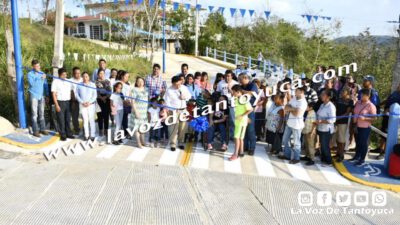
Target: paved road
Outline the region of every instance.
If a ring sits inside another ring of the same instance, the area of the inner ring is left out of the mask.
[[[39,224],[60,224],[64,225],[77,224],[181,224],[185,225],[196,224],[386,224],[398,224],[398,216],[400,209],[400,195],[384,191],[387,196],[387,203],[384,207],[372,206],[369,200],[368,206],[356,206],[353,200],[348,207],[339,206],[344,198],[336,198],[337,191],[349,191],[352,197],[356,194],[367,194],[371,200],[375,189],[352,183],[342,177],[332,167],[293,165],[266,154],[264,144],[257,144],[256,156],[247,156],[232,163],[226,160],[233,150],[232,143],[227,153],[217,151],[205,152],[199,144],[187,144],[186,149],[174,152],[169,151],[168,144],[152,149],[137,149],[131,140],[122,146],[96,145],[85,150],[78,146],[73,153],[64,148],[69,155],[67,157],[61,149],[57,159],[46,161],[42,154],[23,154],[0,151],[0,224]],[[190,65],[191,71],[206,70],[212,75],[225,69],[204,62],[192,57],[169,55],[167,74],[173,75],[179,72],[180,64],[185,62]],[[60,142],[41,150],[47,151],[75,145],[79,140]],[[327,191],[333,195],[333,202],[328,206],[317,206],[317,200],[322,199],[324,204],[331,197],[320,191]],[[311,207],[299,206],[298,193],[308,191],[306,198],[300,194],[301,203],[312,203]],[[4,150],[11,149],[1,143],[0,148]],[[324,194],[320,199],[317,194]]]
[[[187,145],[185,150],[171,152],[168,143],[156,148],[150,148],[140,149],[133,146],[137,145],[132,141],[127,142],[126,144],[117,146],[113,145],[96,146],[94,150],[90,150],[84,151],[78,140],[65,143],[65,146],[77,146],[74,152],[65,147],[63,152],[60,147],[57,156],[58,161],[70,160],[77,157],[91,161],[93,160],[101,162],[106,161],[126,161],[139,162],[156,166],[160,165],[183,166],[190,168],[238,174],[243,174],[267,177],[275,177],[285,179],[304,181],[320,184],[335,184],[347,186],[358,185],[344,178],[332,167],[324,167],[317,164],[313,166],[307,166],[303,164],[291,165],[285,160],[281,160],[274,156],[267,154],[265,149],[265,145],[261,143],[257,144],[256,154],[253,156],[246,156],[236,161],[231,162],[227,159],[233,154],[234,145],[231,141],[227,152],[216,150],[206,152],[200,143]],[[48,147],[47,154],[54,151],[59,146],[57,145]],[[66,157],[65,153],[72,156]]]
[[[39,155],[14,155],[0,161],[0,224],[175,224],[335,224],[397,224],[400,207],[399,195],[387,192],[387,203],[386,207],[392,215],[379,214],[375,215],[361,213],[354,215],[342,211],[355,208],[359,209],[366,208],[352,205],[348,208],[337,206],[336,198],[330,207],[317,207],[314,198],[314,214],[306,214],[307,207],[300,207],[297,198],[300,191],[308,191],[316,197],[318,191],[329,191],[334,195],[339,191],[348,191],[352,193],[365,190],[370,196],[375,189],[355,185],[333,184],[316,180],[308,181],[278,176],[248,175],[246,166],[251,166],[252,157],[245,157],[240,163],[243,173],[194,168],[194,160],[187,166],[177,165],[182,151],[177,151],[178,156],[162,149],[151,149],[145,154],[139,152],[128,144],[116,151],[112,146],[96,147],[81,154],[77,150],[77,155],[60,158],[47,162]],[[287,173],[290,177],[290,172],[279,171],[278,167],[274,168],[275,173],[280,174]],[[329,214],[330,210],[341,210],[341,214]],[[218,161],[218,157],[210,157],[210,165],[214,165],[213,160]],[[176,158],[175,163],[167,163],[167,159]],[[225,161],[221,158],[222,167],[226,169]],[[368,207],[379,210],[383,207]],[[160,159],[164,157],[165,163]],[[286,166],[285,162],[279,162]]]

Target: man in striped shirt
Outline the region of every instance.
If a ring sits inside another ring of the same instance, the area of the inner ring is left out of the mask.
[[[148,96],[150,100],[151,99],[159,96],[162,98],[167,88],[167,86],[166,81],[162,79],[160,72],[160,70],[161,68],[159,64],[154,64],[153,67],[153,73],[145,78],[145,85],[148,90],[149,94]]]
[[[308,78],[303,78],[302,81],[303,86],[305,86],[306,87],[305,96],[307,103],[316,103],[318,100],[318,95],[316,91],[310,87],[311,83],[311,80]]]

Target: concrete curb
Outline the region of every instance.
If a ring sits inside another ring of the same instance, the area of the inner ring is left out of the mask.
[[[400,185],[390,184],[378,183],[366,181],[356,177],[351,174],[343,164],[344,163],[340,163],[334,162],[334,165],[337,170],[341,175],[350,180],[357,183],[371,187],[379,188],[391,191],[398,193],[400,193]]]

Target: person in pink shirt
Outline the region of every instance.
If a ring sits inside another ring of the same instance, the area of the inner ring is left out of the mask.
[[[368,142],[371,129],[371,123],[376,119],[375,115],[377,110],[374,104],[370,101],[371,91],[368,89],[362,89],[361,92],[361,99],[356,104],[353,111],[353,123],[356,128],[356,153],[354,157],[349,162],[355,162],[357,166],[361,166],[365,165],[365,160],[368,150]]]
[[[203,72],[201,76],[200,85],[198,86],[200,86],[202,90],[206,90],[211,91],[213,87],[209,81],[208,80],[208,76],[207,72]]]

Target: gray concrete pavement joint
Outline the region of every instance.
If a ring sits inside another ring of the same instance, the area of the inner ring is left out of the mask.
[[[249,191],[253,196],[259,203],[264,210],[269,214],[271,214],[273,218],[277,224],[281,224],[274,215],[273,211],[269,211],[265,206],[264,203],[257,195],[248,185],[247,187]],[[269,194],[270,192],[270,187],[269,189]],[[271,200],[273,199],[272,197]]]
[[[186,167],[182,167],[184,171],[184,175],[183,177],[188,187],[189,192],[192,197],[193,201],[201,220],[203,224],[217,224],[213,219],[211,216],[207,207],[204,203],[204,200],[199,189],[196,184],[191,175],[190,170]]]
[[[90,209],[85,220],[84,224],[87,224],[89,219],[90,219],[90,217],[92,213],[94,207],[98,200],[100,196],[104,190],[106,186],[108,181],[112,174],[115,168],[115,167],[116,166],[112,167],[107,176],[97,196],[96,197],[93,201]]]
[[[109,224],[111,217],[112,216],[114,212],[121,195],[124,188],[128,180],[131,176],[133,172],[134,163],[131,163],[131,164],[128,175],[125,178],[122,185],[121,186],[118,192],[117,196],[114,201],[112,208],[109,213],[106,221],[105,224]]]

